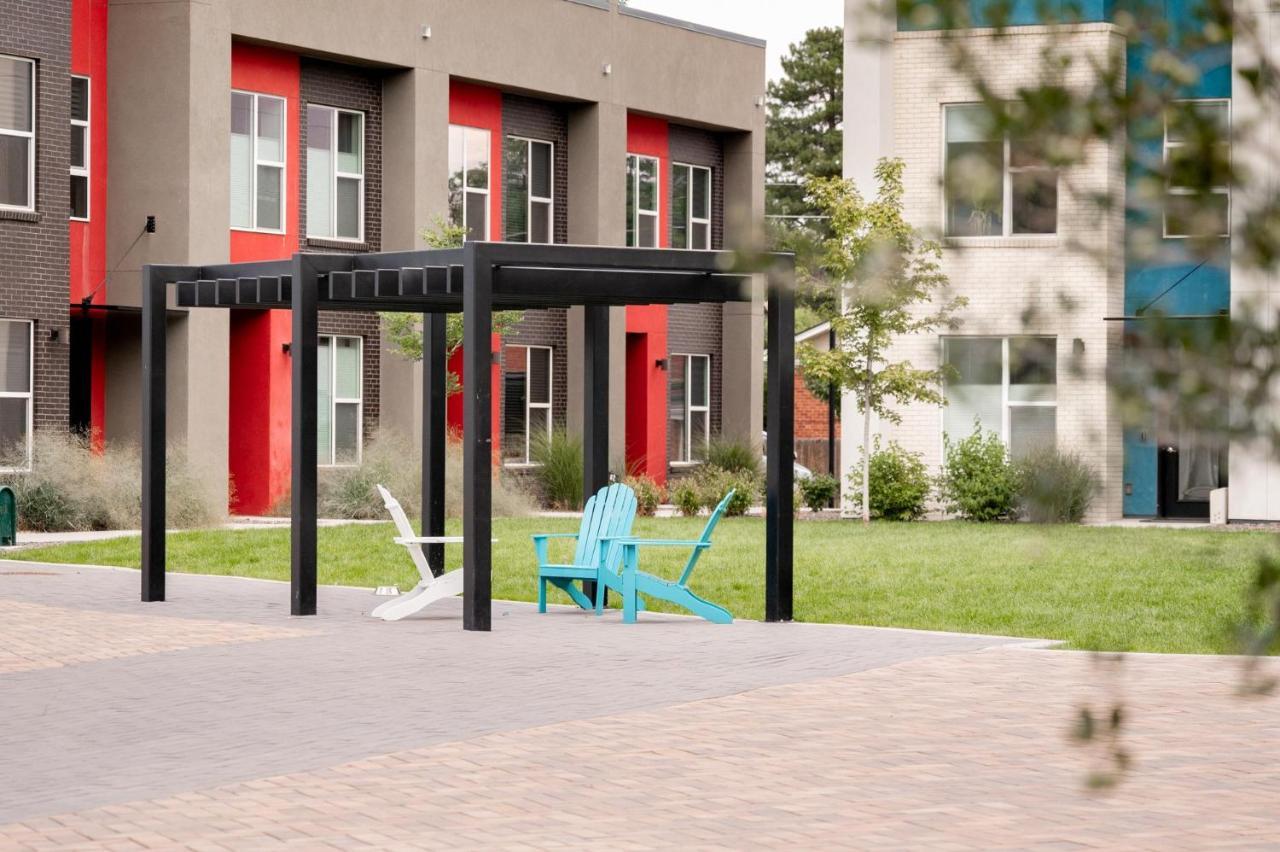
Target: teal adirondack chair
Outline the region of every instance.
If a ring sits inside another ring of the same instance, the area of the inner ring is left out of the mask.
[[[593,603],[583,591],[574,586],[574,582],[598,582],[602,566],[617,571],[621,561],[621,546],[619,540],[630,535],[636,514],[637,500],[631,488],[618,482],[600,490],[587,501],[579,532],[534,534],[533,539],[538,565],[538,612],[546,612],[546,596],[548,583],[562,590],[583,609],[591,610]],[[552,564],[548,558],[549,539],[577,538],[575,554],[570,564]],[[598,598],[602,597],[603,588],[599,589]]]
[[[617,540],[622,550],[622,573],[612,570],[612,563],[602,566],[595,604],[597,616],[602,613],[604,587],[613,588],[622,595],[623,623],[635,623],[637,611],[644,609],[640,594],[674,603],[709,621],[726,624],[733,620],[729,611],[700,597],[688,588],[688,581],[702,553],[711,547],[711,536],[735,491],[730,490],[713,511],[698,540],[671,540],[628,538]],[[638,570],[639,548],[650,546],[675,547],[691,547],[691,554],[678,581],[672,582]]]

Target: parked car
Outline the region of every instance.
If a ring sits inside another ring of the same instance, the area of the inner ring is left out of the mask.
[[[811,470],[797,461],[793,461],[793,477],[796,481],[811,478],[813,474]],[[767,469],[767,455],[762,455],[761,464],[762,469]],[[762,432],[762,446],[767,446],[767,432]]]

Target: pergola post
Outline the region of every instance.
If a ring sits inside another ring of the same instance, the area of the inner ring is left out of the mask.
[[[784,257],[777,260],[768,273],[767,316],[767,441],[765,607],[766,622],[791,621],[793,616],[794,430],[794,258]]]
[[[421,455],[422,461],[421,493],[422,536],[443,536],[445,532],[445,477],[447,364],[446,359],[446,315],[442,313],[425,313],[423,317]],[[432,571],[437,577],[444,572],[444,544],[425,544],[422,550]]]
[[[464,593],[463,626],[466,631],[487,631],[491,629],[491,490],[492,486],[491,364],[493,265],[483,245],[473,242],[464,244],[463,333],[464,367],[463,386],[464,402],[463,535]]]
[[[165,540],[166,356],[167,282],[157,268],[146,264],[141,273],[142,301],[141,356],[143,385],[142,389],[141,574],[141,601],[146,602],[165,601]]]
[[[317,393],[318,281],[312,268],[301,254],[294,254],[292,261],[291,305],[292,337],[290,348],[292,373],[291,468],[291,614],[295,616],[315,615],[317,600]]]
[[[608,484],[609,395],[608,390],[609,366],[609,307],[605,305],[589,305],[584,310],[583,397],[584,501]],[[590,599],[595,599],[595,582],[583,581],[583,592]]]

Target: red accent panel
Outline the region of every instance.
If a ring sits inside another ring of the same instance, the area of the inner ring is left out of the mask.
[[[71,72],[90,78],[90,146],[89,159],[90,205],[88,222],[69,221],[69,294],[71,304],[77,304],[91,292],[95,304],[105,304],[105,288],[93,292],[106,275],[105,255],[108,159],[107,39],[108,31],[108,0],[73,0],[71,11]],[[101,448],[105,426],[105,324],[98,319],[94,325],[94,341],[91,364],[91,395],[90,426],[95,446]]]
[[[657,360],[668,358],[668,308],[664,305],[630,306],[626,308],[627,352],[626,374],[627,378],[626,460],[629,471],[647,473],[660,483],[665,483],[667,471],[667,373],[656,366]],[[627,123],[627,153],[659,158],[659,247],[669,248],[670,187],[669,182],[669,126],[664,119],[629,113]]]
[[[502,390],[502,376],[500,359],[494,359],[491,369],[491,428],[494,465],[500,464],[502,429],[500,419],[500,405]],[[446,426],[450,435],[462,435],[464,426],[463,411],[463,393],[459,392],[449,396],[446,401]],[[463,347],[459,346],[448,360],[448,369],[458,376],[461,385],[465,374]],[[491,336],[491,345],[493,353],[501,353],[503,349],[502,339],[497,333]]]
[[[291,319],[288,310],[232,314],[230,336],[229,465],[235,496],[232,508],[240,514],[263,514],[288,494],[290,486],[291,362],[282,345],[291,341]],[[234,262],[283,258],[297,252],[299,227],[298,193],[300,170],[297,135],[300,131],[300,65],[296,53],[236,43],[232,45],[231,87],[286,98],[285,234],[230,231],[230,259]]]
[[[496,241],[501,239],[502,229],[502,208],[501,203],[503,138],[502,133],[502,94],[499,90],[454,80],[450,82],[449,124],[487,129],[490,133],[490,219],[489,238]]]

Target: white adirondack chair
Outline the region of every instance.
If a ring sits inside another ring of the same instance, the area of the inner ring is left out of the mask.
[[[421,547],[424,544],[462,543],[463,538],[459,536],[416,536],[412,527],[401,505],[381,484],[376,486],[399,532],[394,542],[406,548],[420,575],[421,581],[410,591],[380,605],[369,614],[387,621],[395,621],[417,612],[436,601],[461,594],[463,590],[463,569],[459,568],[436,577],[432,572]]]

